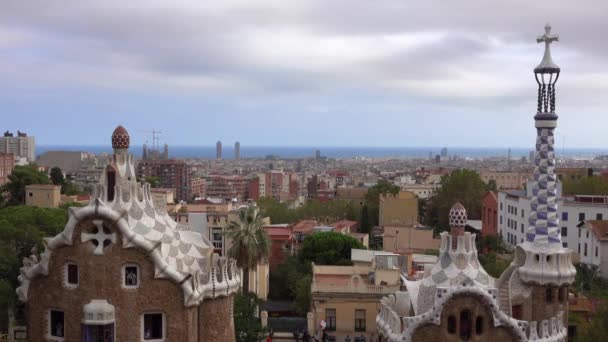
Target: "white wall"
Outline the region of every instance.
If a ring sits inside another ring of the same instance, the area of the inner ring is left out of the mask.
[[[577,203],[560,199],[558,201],[558,212],[559,224],[562,234],[562,242],[563,246],[572,249],[575,253],[579,253],[579,243],[581,262],[599,265],[601,260],[601,248],[599,248],[597,257],[595,257],[595,246],[600,243],[594,239],[592,232],[587,239],[586,229],[583,229],[579,238],[579,228],[576,226],[580,223],[579,215],[584,214],[584,220],[594,220],[599,219],[608,220],[608,205],[584,203]],[[507,196],[506,192],[498,191],[498,228],[499,236],[502,232],[502,238],[505,243],[512,246],[525,241],[525,236],[528,226],[528,218],[530,211],[530,198],[524,196],[520,197]],[[588,252],[586,258],[584,255],[584,244],[587,243]],[[509,224],[516,229],[510,228]]]

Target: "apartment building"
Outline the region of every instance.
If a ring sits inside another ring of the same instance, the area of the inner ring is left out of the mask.
[[[0,138],[0,153],[13,154],[14,158],[17,159],[25,158],[29,162],[35,162],[35,138],[32,136],[28,136],[26,133],[18,131],[16,137],[12,132],[6,131]]]
[[[352,341],[356,337],[364,336],[368,341],[377,336],[375,324],[376,316],[380,308],[380,301],[383,296],[394,293],[401,289],[401,269],[405,259],[391,252],[352,249],[351,254],[352,266],[337,266],[313,265],[313,278],[311,286],[312,315],[313,327],[309,326],[309,330],[313,335],[317,333],[319,322],[324,321],[326,325],[326,331],[338,341],[344,341],[346,336],[350,336]]]
[[[0,153],[0,186],[1,186],[9,182],[8,176],[11,174],[13,167],[14,169],[14,157],[12,153]]]
[[[395,195],[389,194],[380,196],[379,221],[379,226],[412,226],[418,222],[418,198],[414,193],[407,191],[401,191]]]
[[[600,221],[608,219],[608,196],[589,196],[581,195],[561,197],[561,188],[558,186],[558,203],[562,245],[571,249],[580,256],[583,262],[591,260],[584,258],[584,245],[586,236],[581,240],[579,224],[586,220],[593,220]],[[498,191],[498,233],[506,244],[513,246],[526,240],[525,236],[528,225],[528,219],[531,197],[531,186],[528,191],[520,190]]]
[[[141,160],[137,165],[137,177],[142,180],[146,177],[159,177],[159,186],[163,188],[170,188],[175,189],[176,199],[180,201],[189,201],[192,199],[190,179],[191,175],[191,167],[183,161],[170,159],[171,160]]]

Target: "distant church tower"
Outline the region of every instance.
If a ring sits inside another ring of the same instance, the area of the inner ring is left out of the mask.
[[[576,271],[572,263],[572,250],[563,247],[559,223],[557,203],[557,183],[555,171],[554,134],[558,117],[555,112],[555,86],[560,74],[560,69],[551,59],[550,44],[558,40],[558,36],[551,33],[551,26],[547,24],[543,35],[537,38],[538,43],[545,42],[544,56],[541,62],[534,70],[535,78],[538,85],[537,112],[534,118],[537,132],[535,156],[535,165],[531,204],[529,215],[529,225],[524,243],[517,245],[514,263],[521,265],[518,271],[521,281],[532,288],[532,300],[526,301],[524,311],[530,315],[528,320],[538,322],[552,319],[562,310],[566,323],[568,308],[567,287],[574,282]]]
[[[234,152],[235,154],[235,158],[236,160],[240,160],[240,142],[237,141],[235,144]]]
[[[221,160],[222,158],[222,145],[221,141],[217,141],[216,146],[216,158],[217,160]]]

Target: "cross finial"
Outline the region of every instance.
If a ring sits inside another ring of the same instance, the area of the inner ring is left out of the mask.
[[[535,69],[536,72],[546,73],[559,71],[559,68],[552,60],[550,48],[550,44],[555,41],[559,41],[559,35],[550,33],[552,28],[549,22],[545,26],[545,33],[542,35],[537,37],[537,43],[545,42],[545,49],[543,58],[541,62]]]

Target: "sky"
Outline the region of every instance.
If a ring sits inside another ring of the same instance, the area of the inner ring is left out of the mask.
[[[473,0],[446,1],[366,0],[297,1],[273,0],[172,1],[138,0],[124,1],[106,0],[52,1],[6,0],[0,1],[0,130],[27,131],[40,145],[106,145],[114,128],[121,123],[129,131],[134,145],[151,141],[151,129],[162,130],[161,141],[173,145],[214,145],[218,139],[229,145],[238,140],[245,146],[407,146],[534,147],[536,86],[532,71],[542,58],[544,45],[535,43],[547,21],[561,40],[552,45],[553,60],[563,69],[557,87],[558,141],[569,147],[604,147],[608,142],[604,97],[608,90],[608,46],[605,42],[608,29],[608,1],[588,0],[582,5],[568,0],[540,1],[518,0],[501,1]]]

